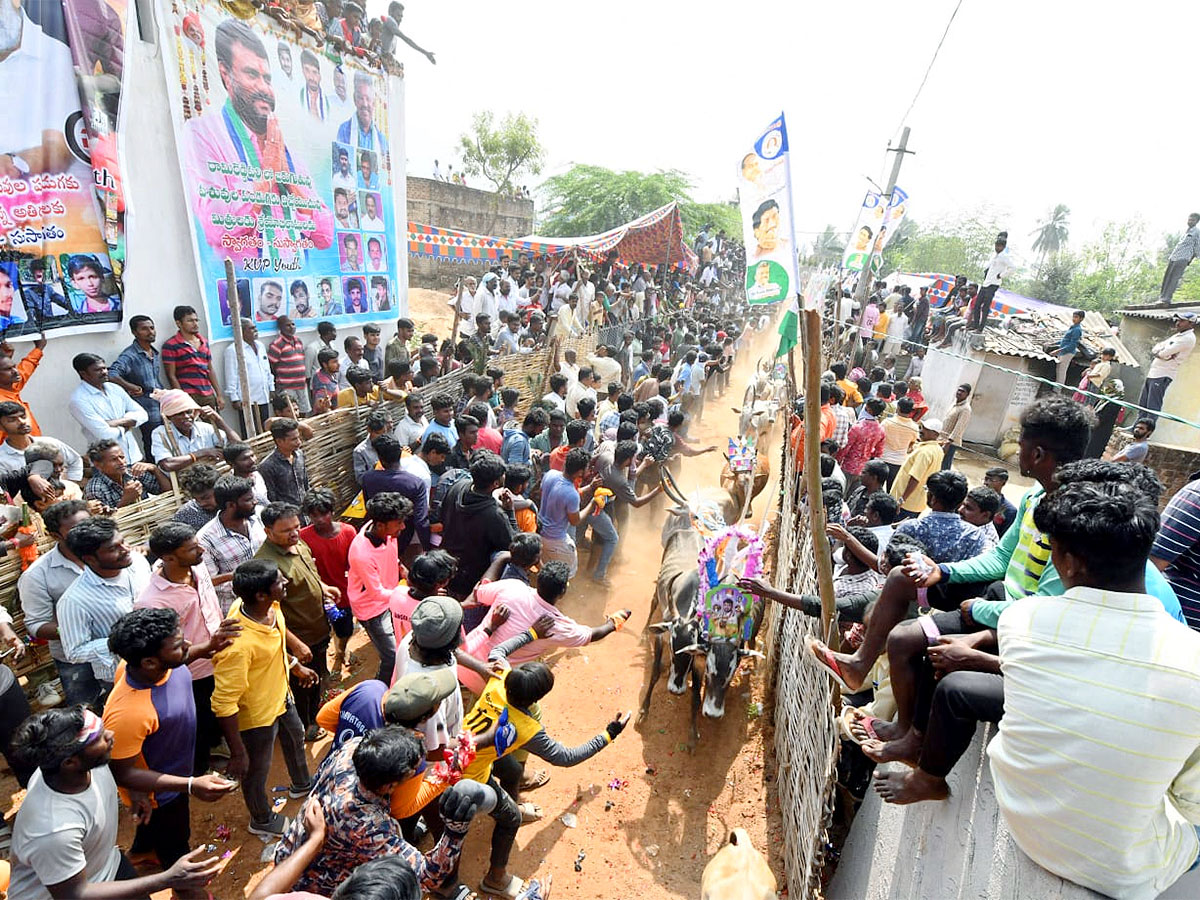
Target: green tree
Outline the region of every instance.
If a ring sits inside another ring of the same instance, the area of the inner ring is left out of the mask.
[[[1070,208],[1064,204],[1057,204],[1050,212],[1048,216],[1031,234],[1035,239],[1031,247],[1038,255],[1039,267],[1048,257],[1052,258],[1064,248],[1069,238],[1069,226]]]
[[[1125,306],[1142,302],[1156,291],[1159,273],[1155,256],[1148,241],[1144,222],[1138,218],[1123,222],[1110,222],[1105,225],[1099,237],[1085,245],[1079,259],[1079,265],[1070,285],[1070,304],[1106,313]]]
[[[952,218],[939,221],[936,225],[926,226],[907,218],[897,235],[898,239],[888,245],[883,254],[883,272],[896,270],[915,273],[932,272],[952,275],[963,274],[976,281],[982,277],[982,271],[994,252],[995,235],[1001,228],[998,214],[988,207],[965,211]]]
[[[845,249],[845,243],[831,224],[827,224],[823,232],[817,237],[813,247],[814,252],[812,264],[821,267],[840,265]]]
[[[542,171],[544,155],[537,133],[537,120],[522,113],[507,115],[497,123],[493,111],[477,112],[473,117],[470,131],[460,136],[459,141],[464,170],[468,175],[481,176],[491,182],[498,192],[512,191],[514,177],[523,174],[537,175]]]
[[[716,230],[724,229],[728,237],[739,241],[742,234],[741,214],[736,206],[717,203],[696,203],[690,196],[692,184],[688,176],[676,169],[647,173],[627,170],[619,172],[598,166],[576,165],[566,172],[548,178],[541,187],[544,205],[539,217],[539,231],[552,236],[573,237],[602,233],[674,201],[679,201],[685,238],[689,243],[704,224],[711,222]]]

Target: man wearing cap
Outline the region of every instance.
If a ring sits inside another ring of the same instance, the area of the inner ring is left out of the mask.
[[[1013,260],[1007,248],[1007,231],[1002,231],[997,236],[995,243],[995,254],[986,268],[981,288],[971,307],[967,326],[969,330],[983,332],[995,293],[999,288],[1003,277],[1013,268]]]
[[[1157,421],[1157,411],[1161,410],[1167,388],[1196,346],[1196,338],[1194,329],[1197,319],[1196,314],[1189,312],[1178,312],[1173,317],[1174,333],[1151,348],[1151,362],[1137,405],[1153,412],[1146,412],[1143,417]]]
[[[235,442],[239,440],[214,407],[201,407],[183,390],[170,389],[156,392],[164,422],[153,430],[151,437],[151,454],[164,472],[172,472],[182,469],[202,459],[217,461],[223,457],[220,449],[227,442]]]
[[[423,599],[413,610],[410,621],[412,630],[402,639],[397,647],[393,683],[407,675],[424,673],[435,674],[444,669],[456,671],[456,651],[461,644],[463,613],[460,603],[451,597],[436,595]],[[443,698],[422,729],[427,753],[438,754],[461,732],[464,712],[461,693],[457,686],[453,692]]]
[[[926,418],[920,422],[920,440],[911,447],[895,478],[890,492],[900,503],[901,508],[897,519],[917,518],[926,508],[925,484],[930,475],[941,469],[944,451],[937,438],[943,430],[942,420]]]
[[[1193,213],[1188,216],[1186,232],[1170,254],[1160,290],[1160,303],[1168,307],[1189,263],[1200,254],[1200,213]]]

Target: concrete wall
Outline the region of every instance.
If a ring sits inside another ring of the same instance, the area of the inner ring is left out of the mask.
[[[1165,506],[1176,492],[1189,481],[1191,474],[1200,471],[1200,450],[1151,442],[1145,463],[1157,474],[1165,487],[1161,497],[1160,506]]]
[[[1126,315],[1122,320],[1121,339],[1140,360],[1145,360],[1145,368],[1134,370],[1122,367],[1127,400],[1137,402],[1151,357],[1149,348],[1174,332],[1172,321],[1164,319],[1145,319]],[[1200,422],[1200,353],[1193,353],[1183,365],[1166,393],[1162,410],[1193,422]],[[1151,443],[1200,450],[1200,429],[1160,418]]]
[[[527,200],[512,200],[494,192],[456,185],[425,178],[409,177],[407,181],[407,199],[408,221],[469,232],[476,234],[509,238],[521,237],[532,233],[534,228],[534,203]],[[484,270],[484,264],[461,264],[409,257],[409,281],[416,286],[428,288],[450,286],[459,275],[478,274]]]
[[[132,37],[125,59],[127,83],[138,86],[122,109],[126,117],[125,184],[131,214],[126,218],[129,254],[124,279],[124,320],[117,331],[51,337],[41,365],[21,394],[31,404],[42,430],[79,449],[88,441],[67,409],[67,400],[79,381],[71,366],[73,356],[84,351],[97,353],[111,362],[131,341],[127,320],[137,314],[151,316],[156,322],[160,344],[176,332],[171,311],[178,304],[190,304],[198,310],[206,334],[205,305],[200,295],[162,60],[157,44],[138,40],[136,26],[130,25]],[[391,116],[389,137],[395,160],[405,160],[403,116]],[[400,267],[399,315],[407,314],[407,284],[405,268]],[[390,102],[403,104],[403,80],[390,78]],[[395,209],[405,209],[405,179],[396,179]],[[220,365],[227,342],[212,345],[214,361]],[[13,343],[19,357],[31,344]],[[156,26],[142,29],[146,36],[157,36]],[[237,427],[236,415],[227,410],[225,418]],[[299,334],[306,341],[315,338],[315,330]],[[362,332],[358,329],[342,329],[340,336]],[[403,232],[397,238],[397,246],[405,246]]]
[[[1101,895],[1060,878],[1039,867],[1016,846],[999,812],[984,747],[995,726],[980,726],[974,742],[948,778],[952,794],[946,801],[897,806],[886,804],[870,789],[854,820],[836,872],[824,896],[833,900],[1095,900]],[[1185,875],[1160,897],[1175,900],[1200,896],[1200,871]]]
[[[1038,383],[988,366],[993,365],[1023,372],[1041,365],[1038,361],[980,353],[971,349],[967,340],[960,339],[946,352],[933,348],[929,348],[921,378],[923,392],[930,409],[929,416],[944,418],[954,403],[957,387],[963,383],[972,385],[972,418],[964,435],[966,442],[998,447],[1004,433],[1015,424],[1021,412],[1036,397]],[[1046,374],[1035,369],[1034,374]]]

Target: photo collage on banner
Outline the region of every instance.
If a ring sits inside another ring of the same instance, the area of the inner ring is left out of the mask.
[[[750,151],[741,158],[738,169],[740,198],[746,251],[746,298],[751,303],[775,303],[798,291],[796,248],[793,232],[793,218],[786,124],[782,112],[754,142]]]
[[[877,271],[880,265],[878,258],[901,224],[907,212],[908,194],[900,188],[895,187],[889,204],[881,193],[870,191],[866,193],[853,230],[844,252],[842,267],[846,271],[861,272],[870,258],[873,271]]]
[[[119,227],[106,228],[93,183],[93,163],[68,36],[79,29],[68,29],[62,3],[25,0],[18,5],[6,0],[0,3],[0,151],[0,337],[12,338],[117,329],[122,318],[119,270],[109,252],[120,244]],[[103,61],[97,61],[96,72],[106,71]]]
[[[274,332],[276,318],[287,314],[303,329],[322,319],[349,325],[398,317],[399,267],[408,263],[396,250],[396,191],[403,178],[403,158],[392,158],[387,137],[389,119],[404,112],[389,108],[386,76],[348,61],[341,64],[263,15],[246,22],[231,15],[215,0],[172,0],[173,21],[163,23],[175,58],[167,63],[181,159],[202,287],[208,309],[211,340],[230,339],[230,301],[224,265],[227,256],[234,262],[240,315],[254,318],[261,332]]]

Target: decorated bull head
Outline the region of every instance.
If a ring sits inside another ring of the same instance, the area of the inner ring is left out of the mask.
[[[698,642],[682,648],[677,652],[705,659],[705,669],[703,713],[707,718],[720,718],[724,715],[726,694],[742,659],[748,656],[763,658],[763,654],[753,650],[743,649],[736,641],[720,640],[712,640]]]

